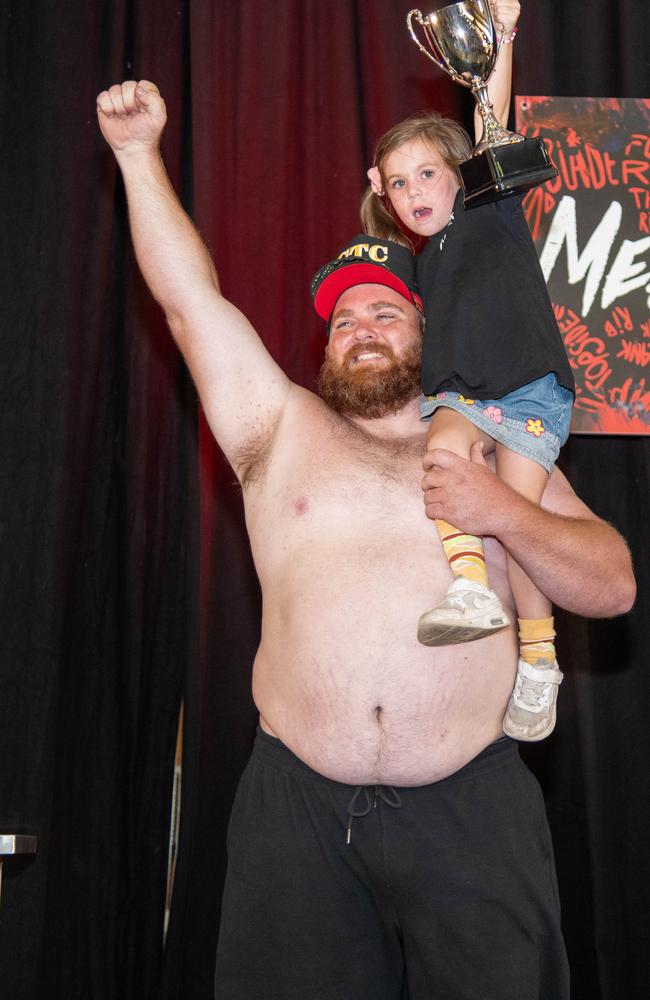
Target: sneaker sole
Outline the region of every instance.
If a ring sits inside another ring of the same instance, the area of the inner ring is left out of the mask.
[[[555,706],[546,728],[539,733],[531,736],[525,733],[525,728],[515,723],[511,722],[507,713],[503,720],[502,727],[504,734],[515,740],[522,742],[537,742],[545,739],[550,736],[554,729],[556,724],[556,712]]]
[[[495,634],[509,626],[509,621],[505,619],[489,627],[481,626],[475,626],[465,623],[461,625],[451,625],[434,622],[420,622],[418,626],[417,638],[420,643],[426,646],[432,647],[465,643]]]

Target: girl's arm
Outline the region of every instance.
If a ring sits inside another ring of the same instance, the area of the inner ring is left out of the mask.
[[[493,106],[495,117],[504,128],[507,124],[511,95],[513,48],[512,43],[503,43],[501,47],[494,70],[488,82],[488,95]],[[509,38],[518,21],[520,10],[520,3],[516,0],[490,0],[493,19],[497,28],[497,37]],[[483,127],[482,119],[479,112],[475,109],[474,122],[476,143],[481,138]]]

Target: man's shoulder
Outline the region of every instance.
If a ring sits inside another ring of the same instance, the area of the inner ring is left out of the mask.
[[[319,424],[323,422],[343,422],[343,418],[338,415],[317,393],[293,382],[287,405],[286,412],[285,431],[289,433],[292,427],[305,422]]]

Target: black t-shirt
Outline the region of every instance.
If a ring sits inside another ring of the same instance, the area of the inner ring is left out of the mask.
[[[574,378],[554,315],[539,261],[521,206],[521,199],[516,196],[465,211],[459,190],[449,225],[432,237],[417,258],[417,275],[427,318],[423,352],[422,384],[425,395],[449,389],[477,399],[498,398],[554,371],[560,384],[574,392]]]

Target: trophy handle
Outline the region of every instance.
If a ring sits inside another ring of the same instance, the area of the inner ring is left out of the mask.
[[[420,41],[412,25],[413,17],[417,20],[421,27],[424,27],[422,12],[418,9],[413,9],[406,15],[407,26],[412,39],[422,52],[441,69],[448,72],[448,67],[444,65],[442,61],[434,56],[429,49],[425,48]]]

